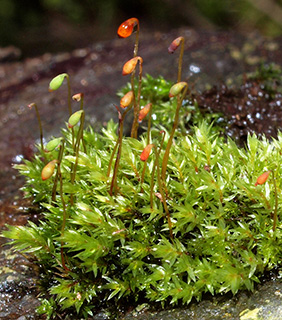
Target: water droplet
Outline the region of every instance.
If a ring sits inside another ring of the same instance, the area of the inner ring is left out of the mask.
[[[12,158],[12,163],[21,163],[24,157],[22,154],[20,154],[16,155],[16,156]]]
[[[198,74],[196,73],[200,73],[201,70],[200,67],[194,64],[192,64],[189,66],[189,70],[193,73]]]
[[[257,119],[262,119],[262,116],[258,111],[255,116]]]

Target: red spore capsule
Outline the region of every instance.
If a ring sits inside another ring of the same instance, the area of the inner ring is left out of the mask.
[[[117,33],[120,38],[126,38],[130,36],[135,30],[137,28],[138,31],[139,27],[139,22],[137,18],[130,18],[122,23],[119,27]]]
[[[257,180],[255,184],[255,186],[264,184],[267,180],[271,171],[267,171],[265,172],[257,178]]]
[[[141,154],[140,156],[140,160],[142,161],[146,161],[150,155],[151,151],[154,146],[154,144],[148,144],[144,149]]]
[[[138,119],[139,123],[142,122],[142,121],[146,116],[149,112],[151,108],[152,104],[153,103],[148,103],[148,104],[144,106],[145,107],[140,110]]]

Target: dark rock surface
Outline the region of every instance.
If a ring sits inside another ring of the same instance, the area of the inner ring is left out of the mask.
[[[240,292],[237,296],[233,297],[229,295],[220,297],[206,298],[198,303],[193,303],[188,307],[184,307],[180,309],[175,309],[158,312],[150,312],[144,305],[139,312],[135,311],[125,316],[124,320],[167,320],[171,319],[182,320],[247,320],[278,320],[282,319],[282,281],[275,278],[259,286],[253,294],[248,292]]]
[[[23,224],[29,219],[36,218],[36,211],[30,209],[30,205],[23,200],[19,188],[23,183],[23,179],[11,168],[11,164],[19,162],[24,158],[30,158],[33,153],[33,142],[38,141],[39,133],[34,110],[28,110],[27,105],[32,102],[37,102],[43,122],[45,138],[58,134],[61,127],[68,118],[66,85],[52,93],[48,93],[48,85],[51,78],[60,73],[66,72],[70,75],[73,93],[85,92],[85,108],[89,123],[94,125],[98,122],[102,123],[117,115],[113,104],[118,102],[116,91],[130,79],[121,75],[122,66],[132,55],[134,39],[129,38],[94,44],[87,48],[79,49],[72,52],[53,55],[47,53],[42,56],[22,61],[10,61],[11,54],[6,60],[4,52],[0,62],[0,220],[0,228],[3,229],[5,223],[14,224]],[[210,33],[184,29],[173,31],[169,34],[141,34],[139,55],[144,58],[144,72],[155,76],[162,75],[172,81],[176,79],[178,54],[169,55],[166,48],[175,37],[182,35],[186,38],[183,78],[188,79],[192,92],[205,91],[203,95],[197,98],[202,108],[211,108],[225,112],[236,125],[241,121],[242,130],[257,131],[260,124],[256,118],[257,125],[250,127],[249,112],[254,119],[257,112],[254,108],[250,111],[245,104],[242,112],[240,108],[245,93],[237,94],[240,90],[235,92],[229,100],[223,95],[221,84],[226,82],[230,87],[239,83],[238,75],[251,71],[262,61],[274,62],[282,64],[281,48],[282,40],[267,40],[256,34],[245,36],[229,33]],[[37,270],[33,268],[29,261],[17,256],[10,262],[10,253],[5,249],[1,249],[0,264],[0,290],[4,303],[0,304],[0,319],[19,319],[22,315],[27,319],[36,319],[34,309],[37,304],[35,285]],[[270,116],[267,120],[275,119],[269,126],[275,130],[282,127],[280,119]],[[188,309],[186,319],[224,319],[216,316],[205,318],[201,314],[193,318]],[[258,99],[255,108],[266,108],[263,114],[267,114],[268,98],[262,103]],[[162,318],[185,319],[176,312]],[[231,309],[225,311],[232,315],[228,319],[240,319]],[[280,106],[277,102],[273,112],[280,111]],[[218,85],[220,89],[211,89],[213,85]],[[237,100],[231,107],[231,99]],[[139,319],[154,319],[148,316]],[[17,269],[18,264],[26,267]],[[275,291],[281,292],[281,286]],[[281,284],[274,282],[274,287]],[[19,276],[16,281],[14,274]],[[246,305],[250,310],[252,305]],[[230,98],[230,91],[226,90]],[[26,290],[24,295],[22,288]]]

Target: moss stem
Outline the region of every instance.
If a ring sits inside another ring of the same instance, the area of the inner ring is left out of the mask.
[[[179,58],[178,69],[178,73],[177,82],[180,82],[181,81],[182,71],[183,56],[184,54],[184,39],[185,38],[181,37],[181,45]]]
[[[72,167],[71,179],[71,183],[74,184],[77,170],[78,163],[79,157],[79,151],[80,143],[81,139],[83,142],[83,131],[85,115],[84,112],[82,112],[80,122],[80,126],[77,135],[77,137],[75,145],[75,157],[76,157],[74,165]],[[70,198],[70,203],[72,207],[74,203],[74,199],[73,193],[71,193]]]
[[[43,136],[43,132],[41,120],[38,108],[36,104],[34,102],[34,105],[35,109],[38,122],[40,133],[40,142],[42,151],[44,151]]]
[[[171,240],[173,240],[173,236],[172,225],[170,214],[167,205],[166,200],[166,196],[163,190],[161,177],[160,173],[159,162],[159,153],[156,147],[154,145],[156,157],[156,162],[157,176],[159,188],[162,200],[162,201],[166,215]]]
[[[142,87],[142,68],[143,70],[142,63],[142,62],[139,58],[139,76],[138,85],[137,98],[136,98],[134,81],[135,77],[135,70],[132,72],[131,77],[131,89],[133,92],[133,103],[134,117],[131,132],[131,137],[133,138],[137,138],[138,127],[139,125],[138,120],[140,109],[141,85]]]
[[[131,108],[132,107],[128,107],[128,108],[122,115],[118,108],[116,105],[117,112],[118,110],[119,120],[119,131],[118,142],[119,140],[118,147],[119,145],[118,150],[116,160],[115,162],[113,175],[110,188],[109,194],[112,196],[114,191],[115,195],[117,191],[117,174],[120,160],[122,148],[123,128],[124,120],[125,116]]]
[[[138,53],[139,39],[139,23],[136,31],[135,43],[134,48],[133,57],[136,57]]]
[[[60,183],[59,192],[63,210],[63,217],[61,229],[61,236],[63,239],[65,227],[66,226],[67,214],[66,205],[63,194],[63,182],[61,168],[61,163],[63,152],[62,150],[64,149],[64,141],[62,141],[62,146],[59,155],[59,159],[57,169],[59,179]],[[61,247],[60,251],[61,255],[61,262],[64,269],[67,273],[70,272],[70,269],[66,266],[65,261],[63,250],[64,241],[61,241]]]
[[[72,114],[71,98],[71,91],[70,78],[68,74],[66,74],[67,83],[68,93],[68,104],[69,116],[73,115]]]
[[[276,180],[275,175],[273,170],[272,173],[272,177],[274,188],[275,203],[274,207],[273,220],[273,232],[275,232],[277,224],[277,219],[278,203],[278,196]]]
[[[170,151],[172,144],[174,135],[176,130],[178,126],[179,120],[179,113],[182,103],[187,91],[188,87],[187,84],[184,89],[182,94],[181,99],[178,99],[177,104],[173,126],[168,142],[166,147],[165,152],[163,159],[162,166],[162,170],[161,177],[164,182],[165,180],[166,172],[169,156]]]
[[[66,139],[62,138],[59,152],[58,157],[58,165],[56,173],[52,190],[52,202],[55,202],[56,200],[56,195],[58,180],[59,178],[60,166],[62,159],[64,151],[65,140]]]

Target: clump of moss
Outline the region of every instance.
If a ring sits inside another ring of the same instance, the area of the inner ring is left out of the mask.
[[[205,291],[214,294],[230,292],[235,294],[241,289],[253,290],[254,285],[265,271],[281,264],[281,249],[282,239],[280,211],[281,207],[281,168],[282,134],[272,141],[252,135],[248,136],[246,149],[240,148],[230,139],[224,140],[213,127],[209,118],[200,120],[190,96],[185,94],[186,83],[180,82],[175,86],[161,78],[154,79],[148,75],[145,81],[135,83],[133,76],[130,86],[121,95],[134,90],[133,98],[125,106],[118,107],[119,125],[110,120],[101,133],[95,133],[91,127],[84,129],[84,112],[82,106],[80,112],[70,115],[68,129],[62,129],[62,136],[53,139],[46,145],[48,152],[38,146],[39,151],[32,161],[27,161],[15,167],[27,178],[24,190],[29,197],[40,203],[43,218],[36,224],[31,222],[26,226],[9,226],[3,235],[10,238],[15,249],[32,254],[45,271],[50,299],[44,300],[40,312],[54,318],[58,309],[73,311],[85,319],[106,302],[117,304],[145,299],[162,305],[188,303],[194,298],[200,300]],[[123,121],[127,112],[132,109],[140,111],[140,106],[147,103],[147,96],[153,104],[148,115],[149,128],[145,126],[137,138],[123,136]],[[191,113],[196,120],[187,133],[187,123],[191,124]],[[136,20],[129,19],[133,32],[137,25]],[[180,122],[175,115],[175,110],[180,111]]]

